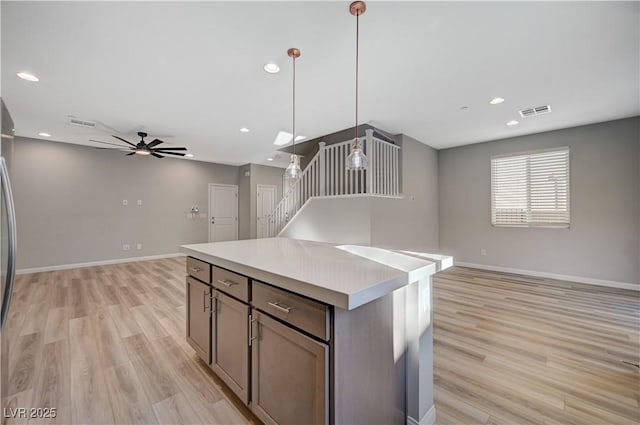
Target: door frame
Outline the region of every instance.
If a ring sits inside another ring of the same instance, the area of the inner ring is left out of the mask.
[[[212,231],[211,218],[212,214],[211,207],[211,191],[212,187],[220,187],[235,188],[235,194],[236,192],[235,201],[236,216],[235,225],[235,239],[233,240],[238,240],[238,217],[239,213],[238,208],[239,207],[238,200],[238,185],[223,184],[215,183],[208,183],[208,202],[207,206],[208,214],[207,220],[208,232],[208,241],[212,243]]]
[[[274,205],[274,209],[278,204],[277,199],[277,185],[263,184],[257,184],[256,187],[256,238],[259,238],[258,233],[259,235],[259,221],[260,217],[258,214],[258,210],[259,204],[258,199],[257,199],[260,192],[260,188],[273,188],[274,192],[273,200]]]

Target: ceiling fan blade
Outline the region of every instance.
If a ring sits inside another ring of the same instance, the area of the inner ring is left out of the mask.
[[[156,153],[152,152],[151,154],[155,157],[159,158],[163,158],[165,157]]]
[[[170,155],[181,156],[185,156],[185,154],[183,153],[167,152],[158,152],[161,153],[164,155]]]
[[[175,150],[173,151],[185,151],[188,149],[184,147],[162,147],[160,148],[155,148],[154,150],[158,151],[162,150],[167,151]],[[147,146],[151,147],[150,145]]]
[[[133,151],[135,152],[128,153],[127,156],[130,156],[135,154],[137,152]]]
[[[136,147],[136,145],[118,136],[113,135],[111,136],[122,141],[134,147]]]
[[[151,148],[165,142],[158,139],[154,139],[153,141],[147,144],[147,147]]]
[[[119,147],[122,148],[126,148],[128,149],[130,147],[118,144],[106,142],[90,139],[89,140],[89,141],[104,144],[106,144]]]
[[[122,152],[131,152],[131,149],[125,148],[117,149],[117,148],[99,147],[92,147],[93,149],[104,150],[108,150]]]

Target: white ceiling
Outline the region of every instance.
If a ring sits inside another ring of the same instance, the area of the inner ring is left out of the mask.
[[[291,63],[285,52],[292,46],[303,52],[297,63],[297,132],[311,138],[349,127],[354,124],[354,73],[355,19],[348,11],[349,2],[179,2],[2,2],[1,93],[14,118],[17,135],[38,138],[37,132],[51,132],[56,140],[89,145],[88,138],[110,141],[114,129],[135,141],[135,132],[143,127],[153,135],[174,135],[165,141],[188,147],[198,160],[233,164],[262,163],[275,152],[274,139],[279,130],[291,130]],[[437,149],[638,115],[640,46],[639,2],[369,2],[366,14],[361,17],[360,80],[360,123],[368,122],[393,133],[405,133]],[[107,125],[93,132],[67,125],[68,114]],[[553,113],[521,120],[517,110],[551,103]],[[42,79],[37,84],[18,79],[15,74],[25,69]],[[268,61],[276,61],[283,71],[273,76],[261,69]],[[488,101],[499,95],[507,101],[492,107]],[[512,118],[521,121],[517,127],[504,126]],[[245,125],[251,133],[238,132]]]

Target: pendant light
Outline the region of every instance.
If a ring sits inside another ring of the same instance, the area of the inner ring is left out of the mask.
[[[355,135],[350,154],[346,157],[346,169],[357,171],[366,169],[368,162],[358,138],[358,70],[359,48],[359,18],[366,10],[366,4],[362,1],[356,1],[351,4],[349,10],[352,15],[356,16],[356,58],[355,99]]]
[[[300,167],[300,161],[298,155],[295,154],[295,140],[296,136],[295,125],[295,112],[296,90],[296,79],[295,81],[296,71],[295,64],[296,58],[300,57],[300,50],[296,48],[290,48],[287,52],[288,56],[292,58],[293,68],[293,107],[292,140],[293,152],[290,159],[290,162],[285,171],[284,178],[290,182],[288,183],[293,183],[301,177],[302,171]]]

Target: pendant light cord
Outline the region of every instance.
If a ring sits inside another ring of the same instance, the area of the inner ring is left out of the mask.
[[[358,138],[358,94],[359,56],[359,20],[360,12],[356,12],[356,67],[355,90],[355,147],[359,149],[360,145]]]
[[[295,105],[296,101],[296,66],[295,61],[296,63],[296,58],[297,57],[293,56],[293,109],[293,120],[292,129],[293,155],[295,155],[295,139],[296,135],[295,126],[295,113],[296,109]]]

